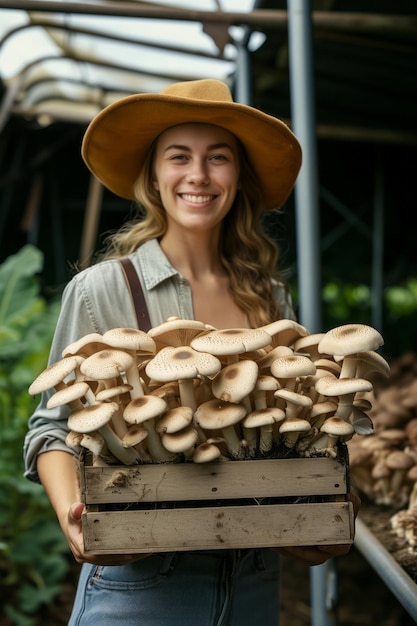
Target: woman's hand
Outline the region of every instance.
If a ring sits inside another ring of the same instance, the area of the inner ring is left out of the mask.
[[[273,550],[286,557],[293,558],[304,563],[306,566],[313,566],[322,564],[332,558],[345,555],[350,551],[351,544],[340,544],[336,545],[310,546],[294,546],[278,548],[273,548]],[[361,502],[359,496],[353,492],[347,493],[347,499],[352,502],[354,511],[354,517],[356,518]]]
[[[65,532],[69,546],[77,563],[90,563],[96,565],[124,565],[149,556],[149,554],[136,554],[96,555],[92,553],[88,553],[84,551],[84,546],[82,528],[82,515],[84,508],[84,503],[77,502],[72,505],[68,512],[67,526]]]

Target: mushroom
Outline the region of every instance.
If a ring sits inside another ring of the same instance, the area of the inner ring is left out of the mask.
[[[191,459],[193,455],[195,447],[198,441],[199,435],[198,430],[192,426],[187,426],[187,427],[177,432],[170,433],[166,432],[161,435],[162,445],[170,452],[176,454],[183,453],[186,459]]]
[[[148,331],[148,335],[152,338],[156,346],[156,351],[168,346],[173,347],[188,346],[194,337],[215,329],[214,328],[200,321],[173,317],[164,322],[158,326],[152,328]]]
[[[226,357],[228,364],[239,361],[239,355],[244,353],[262,348],[270,344],[271,338],[267,332],[261,329],[246,329],[238,328],[236,329],[231,329],[213,330],[205,334],[194,338],[190,343],[191,347],[197,351],[206,352],[219,357]]]
[[[269,334],[271,338],[270,342],[273,348],[277,346],[292,346],[296,340],[309,334],[307,329],[296,321],[289,319],[279,319],[261,327],[261,329]]]
[[[401,488],[406,475],[408,471],[415,463],[415,462],[412,456],[403,450],[394,450],[388,454],[386,458],[386,464],[388,468],[392,470],[392,476],[390,484],[390,494],[393,499],[401,501]]]
[[[236,432],[235,427],[246,414],[246,407],[242,404],[235,404],[217,399],[213,399],[201,404],[196,410],[194,414],[194,421],[204,430],[220,430],[225,440],[230,456],[235,459],[242,458],[242,444]]]
[[[343,357],[364,351],[375,350],[382,346],[384,342],[380,333],[372,327],[364,324],[345,324],[332,329],[325,333],[319,344],[318,348],[319,352],[334,356]],[[353,377],[349,359],[346,359],[345,370],[343,372],[343,362],[340,377]]]
[[[127,450],[123,447],[119,438],[110,427],[109,423],[113,415],[118,410],[118,406],[115,402],[97,403],[93,404],[71,414],[68,419],[68,428],[76,432],[83,433],[90,433],[97,431],[102,435],[108,448],[113,455],[123,463],[128,464],[136,463],[138,459],[138,454],[132,450]]]
[[[271,451],[273,443],[273,425],[282,422],[285,418],[285,413],[281,409],[274,407],[262,408],[251,412],[244,418],[242,424],[246,432],[249,430],[259,431],[259,450],[262,455],[264,455]]]
[[[132,365],[126,371],[126,378],[128,383],[132,385],[132,389],[130,393],[132,399],[144,394],[143,385],[138,370],[138,364],[142,361],[150,358],[155,354],[156,348],[154,340],[145,332],[139,329],[133,328],[114,328],[107,331],[103,334],[103,339],[105,339],[111,347],[125,351],[132,357]]]
[[[316,368],[313,362],[307,357],[299,355],[277,357],[272,363],[270,367],[272,375],[275,377],[282,386],[293,391],[296,391],[299,380],[307,376],[316,374]]]
[[[166,450],[162,445],[160,437],[156,430],[155,423],[155,418],[163,414],[166,410],[167,406],[164,400],[156,396],[149,395],[145,395],[134,399],[123,409],[123,417],[128,424],[140,424],[144,426],[148,432],[147,444],[150,455],[158,462],[163,462],[172,461],[173,457],[167,454]]]
[[[170,347],[162,348],[146,366],[146,371],[149,376],[157,381],[164,383],[176,380],[178,379],[181,404],[185,406],[190,406],[194,411],[197,406],[193,380],[200,375],[209,376],[214,376],[221,368],[221,362],[214,356],[208,353],[195,351],[191,346],[181,346],[176,348]]]
[[[318,345],[321,339],[324,337],[325,333],[317,333],[311,334],[301,337],[294,342],[293,348],[295,353],[301,354],[307,356],[314,362],[322,356],[318,349]]]
[[[325,451],[329,456],[336,457],[336,446],[339,441],[345,442],[352,437],[355,431],[351,423],[335,415],[327,418],[322,425],[319,432],[326,434],[326,442]]]
[[[234,403],[243,403],[249,413],[252,409],[249,396],[254,389],[258,378],[258,366],[254,361],[248,360],[243,360],[236,363],[229,364],[219,371],[214,377],[212,381],[212,392],[215,397],[219,399]]]
[[[67,405],[72,410],[79,410],[85,407],[81,399],[92,394],[93,398],[95,396],[89,386],[86,382],[75,382],[74,384],[68,385],[54,393],[47,401],[47,408],[50,409],[60,406]]]
[[[84,360],[82,356],[71,356],[62,359],[50,365],[37,376],[28,389],[29,395],[35,395],[42,393],[51,389],[60,390],[67,386],[65,379],[76,371]]]
[[[306,420],[301,418],[295,417],[291,417],[285,419],[280,426],[279,431],[283,438],[283,442],[285,446],[290,449],[294,449],[300,436],[310,431],[311,427],[310,423]]]
[[[372,382],[359,378],[337,378],[330,376],[318,379],[316,383],[316,390],[322,395],[328,397],[338,397],[338,407],[335,415],[348,421],[353,410],[353,404],[355,396],[357,392],[369,391],[373,389]]]
[[[89,333],[68,345],[62,352],[62,357],[66,357],[76,355],[86,358],[92,354],[109,347],[103,339],[102,335],[98,333]]]
[[[197,445],[194,450],[192,460],[196,463],[203,463],[212,462],[218,459],[222,456],[219,447],[212,442],[208,440]]]
[[[128,428],[128,429],[122,438],[121,442],[124,448],[133,448],[138,451],[141,461],[150,463],[153,459],[144,447],[143,443],[148,436],[148,430],[141,424],[136,424]]]
[[[169,434],[177,432],[191,425],[193,417],[193,411],[191,407],[185,406],[179,406],[168,410],[157,420],[155,427],[156,431],[161,434],[165,433],[169,433]]]

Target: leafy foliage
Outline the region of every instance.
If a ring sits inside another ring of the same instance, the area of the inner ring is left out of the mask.
[[[48,301],[42,296],[37,275],[42,270],[43,258],[41,252],[29,244],[7,259],[0,267],[0,443],[2,451],[0,458],[0,569],[3,589],[1,597],[9,599],[3,607],[6,613],[16,626],[31,626],[36,623],[34,616],[42,605],[51,602],[58,592],[68,564],[68,547],[42,486],[30,482],[25,478],[22,452],[28,419],[35,407],[37,400],[28,395],[27,390],[32,381],[46,365],[53,331],[55,326],[59,308],[58,300]]]

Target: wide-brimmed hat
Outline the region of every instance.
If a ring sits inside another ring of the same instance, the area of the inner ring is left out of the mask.
[[[213,124],[231,131],[244,146],[260,182],[263,193],[266,210],[283,206],[293,188],[301,163],[301,150],[298,140],[284,122],[253,107],[234,102],[228,86],[220,80],[204,79],[172,84],[159,94],[143,93],[122,98],[103,109],[92,121],[86,131],[82,146],[82,156],[91,172],[109,189],[118,195],[130,199],[134,198],[133,187],[153,140],[167,128],[183,123],[200,122]]]

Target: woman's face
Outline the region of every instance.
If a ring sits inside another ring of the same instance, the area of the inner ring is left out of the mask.
[[[237,143],[232,133],[214,125],[202,123],[190,123],[168,128],[157,140],[154,168],[154,188],[158,191],[167,215],[168,227],[179,226],[188,230],[209,230],[218,226],[229,211],[234,201],[239,183],[239,167]]]

